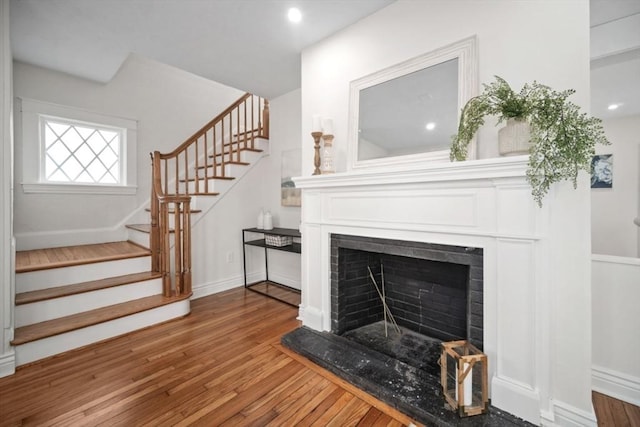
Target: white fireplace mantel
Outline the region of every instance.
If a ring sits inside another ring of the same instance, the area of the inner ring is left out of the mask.
[[[575,191],[570,184],[555,185],[546,197],[542,209],[534,203],[526,177],[528,156],[520,156],[452,163],[435,163],[418,170],[395,170],[363,171],[294,178],[296,186],[302,189],[302,301],[299,315],[304,325],[317,330],[330,330],[330,237],[333,233],[484,248],[484,349],[489,361],[492,404],[536,424],[553,425],[596,425],[590,401],[590,353],[591,349],[590,280],[589,195],[585,177],[581,177],[579,188]]]

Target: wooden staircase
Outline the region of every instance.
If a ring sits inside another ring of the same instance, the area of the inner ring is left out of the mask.
[[[150,206],[131,224],[127,225],[128,241],[16,252],[15,332],[12,342],[16,350],[16,365],[20,366],[37,360],[189,314],[191,291],[191,227],[214,206],[253,165],[264,155],[268,137],[268,101],[246,94],[169,154],[152,153],[153,173]],[[246,132],[237,129],[252,129]]]
[[[188,314],[190,310],[188,295],[169,297],[162,296],[161,274],[150,271],[150,250],[129,242],[109,243],[16,252],[16,277],[15,320],[16,327],[12,343],[16,348],[16,361],[18,366],[95,342]],[[88,280],[76,283],[78,276]],[[118,272],[119,276],[113,276],[114,271]]]

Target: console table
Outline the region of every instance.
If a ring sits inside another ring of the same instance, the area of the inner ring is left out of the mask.
[[[299,254],[301,253],[301,243],[292,239],[298,239],[302,236],[299,231],[295,229],[283,228],[275,228],[268,230],[253,228],[242,229],[243,251],[243,261],[244,283],[245,288],[293,306],[298,305],[279,296],[277,292],[270,292],[269,286],[274,286],[285,291],[293,293],[300,294],[300,290],[273,281],[269,279],[268,255],[269,250],[273,250]],[[250,283],[247,282],[246,258],[246,246],[251,246],[264,248],[265,269],[266,279]],[[257,239],[247,240],[247,233],[261,234],[263,238]],[[277,240],[291,238],[292,243],[283,246],[279,246]],[[276,244],[272,244],[275,239]]]

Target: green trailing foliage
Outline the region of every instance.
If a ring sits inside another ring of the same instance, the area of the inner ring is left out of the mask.
[[[531,144],[527,174],[527,180],[531,186],[534,199],[540,207],[544,197],[553,183],[563,180],[570,180],[576,189],[579,170],[591,172],[591,160],[594,154],[596,144],[610,145],[604,134],[600,119],[581,113],[578,106],[566,99],[576,91],[571,89],[559,92],[539,83],[525,84],[519,93],[514,92],[504,79],[495,75],[496,81],[484,86],[483,93],[469,100],[462,110],[457,134],[453,136],[450,154],[450,160],[462,161],[466,159],[468,146],[473,137],[484,123],[485,116],[497,116],[498,124],[510,118],[529,121],[531,135]]]

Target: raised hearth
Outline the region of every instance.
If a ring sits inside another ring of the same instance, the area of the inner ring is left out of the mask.
[[[303,327],[282,337],[282,343],[287,347],[381,400],[427,426],[468,426],[479,427],[484,426],[501,427],[530,426],[532,425],[492,406],[486,414],[461,419],[456,412],[445,408],[438,377],[387,355],[373,350],[354,341],[328,332],[319,332]]]

